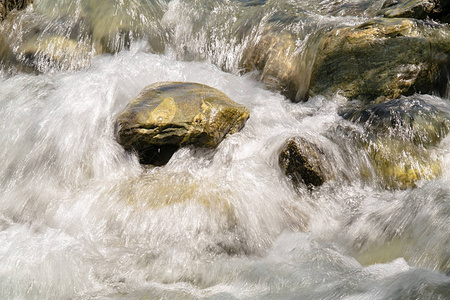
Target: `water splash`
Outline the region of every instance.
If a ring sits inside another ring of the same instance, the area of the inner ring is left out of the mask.
[[[143,34],[124,47],[122,36],[114,54],[94,55],[74,60],[84,64],[80,69],[43,64],[39,75],[3,70],[0,83],[0,156],[0,298],[59,299],[134,299],[139,298],[234,299],[337,299],[445,299],[449,297],[449,191],[447,187],[449,172],[448,137],[433,146],[438,161],[442,163],[442,174],[435,180],[418,182],[416,189],[386,190],[371,163],[369,153],[351,141],[366,134],[364,126],[341,118],[338,110],[348,100],[336,97],[330,101],[319,95],[302,104],[294,104],[278,93],[269,91],[255,79],[254,73],[238,75],[240,55],[252,43],[234,30],[235,40],[227,42],[233,15],[262,17],[244,27],[256,37],[274,20],[275,25],[292,12],[320,20],[310,27],[356,21],[354,17],[329,16],[319,10],[317,4],[289,1],[190,2],[176,1],[169,2],[132,1],[126,10],[121,2],[114,2],[116,9],[132,16],[141,7],[156,3],[162,7],[153,23],[150,12],[142,22],[168,28],[160,37],[169,51],[164,55],[149,54],[155,49]],[[164,167],[146,168],[140,165],[136,156],[123,150],[114,138],[114,119],[147,84],[160,81],[193,81],[215,87],[251,110],[251,117],[242,131],[225,139],[216,150],[181,148]],[[42,41],[47,33],[57,33],[97,48],[94,35],[82,15],[82,7],[91,2],[45,2],[36,0],[34,8],[1,25],[3,29],[16,25],[17,40],[9,50],[18,61],[21,43],[34,35],[32,28],[44,19],[36,37]],[[294,136],[302,136],[324,148],[334,167],[335,179],[313,190],[295,187],[278,167],[278,155],[284,140]],[[300,56],[310,33],[307,24],[292,21],[286,30],[299,35],[295,48]],[[416,95],[420,101],[449,113],[448,106],[439,97]],[[189,18],[177,11],[181,7],[199,14],[188,25]],[[214,18],[226,20],[211,33],[206,33]],[[73,15],[80,29],[62,21],[64,15]],[[220,68],[229,69],[233,73],[223,73]],[[195,61],[182,63],[175,58]],[[275,17],[274,11],[284,11]]]

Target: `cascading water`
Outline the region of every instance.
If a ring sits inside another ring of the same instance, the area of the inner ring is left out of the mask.
[[[403,189],[389,188],[370,163],[370,154],[354,145],[354,136],[364,135],[364,127],[342,117],[340,107],[350,99],[317,95],[303,103],[293,103],[279,93],[267,89],[260,73],[246,71],[242,62],[245,52],[259,41],[263,31],[273,29],[296,34],[294,54],[300,57],[299,69],[308,74],[320,32],[339,26],[358,24],[375,14],[385,1],[288,1],[182,1],[146,1],[37,0],[24,11],[14,12],[1,24],[0,121],[0,299],[450,299],[450,171],[449,137],[445,138],[435,147],[420,149],[441,163],[441,172],[435,179],[418,181],[414,188]],[[140,166],[138,157],[126,151],[117,143],[114,131],[116,116],[146,85],[163,81],[186,81],[203,83],[221,90],[235,101],[249,107],[251,116],[242,131],[229,136],[214,150],[186,147],[177,151],[167,165],[160,167]],[[282,144],[291,136],[302,136],[320,145],[329,156],[336,177],[315,189],[293,185],[280,169],[278,155]],[[433,105],[450,114],[449,99],[431,95],[413,95],[419,106]],[[307,90],[306,75],[299,79],[299,89]]]

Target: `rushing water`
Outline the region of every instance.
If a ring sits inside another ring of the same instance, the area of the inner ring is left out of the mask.
[[[35,0],[34,5],[1,25],[1,30],[9,36],[11,50],[4,52],[0,83],[0,299],[450,299],[450,138],[444,139],[433,153],[443,166],[443,173],[437,179],[418,183],[416,188],[387,191],[375,176],[365,180],[359,177],[365,154],[350,146],[347,136],[337,134],[339,128],[359,129],[338,115],[339,108],[347,99],[336,97],[330,100],[319,95],[302,104],[292,103],[277,92],[267,90],[254,73],[241,74],[240,60],[245,49],[268,26],[280,26],[298,33],[297,50],[307,60],[314,51],[307,47],[322,28],[361,22],[376,13],[383,1],[238,1],[152,1]],[[114,134],[115,119],[129,101],[147,85],[158,81],[193,81],[215,87],[251,110],[251,117],[242,131],[228,137],[214,150],[181,148],[164,167],[142,167],[134,154],[125,152],[116,141]],[[340,177],[312,190],[294,187],[278,166],[278,151],[287,138],[300,135],[322,145],[330,155]],[[54,42],[45,43],[45,37],[60,35],[77,41],[76,51],[63,52]],[[42,51],[31,61],[22,50],[28,39],[41,41]],[[426,103],[439,103],[441,109],[449,113],[448,99],[423,95],[418,97]],[[125,25],[123,30],[110,31],[115,21]]]

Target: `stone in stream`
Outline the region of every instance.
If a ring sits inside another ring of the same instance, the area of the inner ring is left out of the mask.
[[[440,21],[446,23],[450,22],[450,1],[446,0],[388,0],[384,2],[384,3],[382,8],[380,12],[384,17],[395,18],[404,18],[425,19],[429,18]]]
[[[255,41],[244,53],[241,65],[246,72],[254,70],[260,71],[259,78],[269,89],[280,91],[285,96],[293,101],[297,98],[297,94],[305,72],[300,72],[298,64],[299,60],[296,51],[296,36],[288,31],[280,31],[272,27],[263,32],[260,38]]]
[[[133,99],[119,116],[117,120],[118,129],[117,134],[118,142],[126,149],[138,152],[141,163],[145,164],[160,165],[167,163],[174,152],[180,147],[191,145],[199,147],[213,148],[217,147],[227,134],[232,134],[241,130],[249,117],[249,111],[246,107],[231,100],[223,93],[213,88],[203,84],[183,82],[165,82],[148,85],[135,99]]]
[[[165,32],[158,18],[164,16],[164,10],[162,5],[156,1],[149,2],[147,1],[115,1],[112,3],[108,1],[86,0],[81,3],[81,13],[85,16],[87,23],[87,29],[92,36],[92,39],[100,46],[98,51],[102,53],[116,53],[124,49],[128,49],[134,40],[147,40],[151,53],[164,53],[164,47],[166,36],[162,33]]]
[[[318,146],[302,137],[295,137],[287,140],[282,147],[279,156],[279,165],[284,172],[293,182],[297,186],[303,183],[309,187],[322,185],[326,181],[333,177],[333,171],[328,159],[323,150]]]
[[[320,44],[312,71],[310,83],[310,90],[313,95],[338,93],[350,99],[358,99],[365,102],[380,101],[398,98],[402,95],[411,95],[415,93],[430,93],[437,92],[443,95],[447,88],[448,76],[448,71],[450,64],[450,30],[448,26],[443,26],[410,19],[390,19],[383,18],[372,20],[361,25],[334,29],[324,35]]]
[[[337,93],[351,99],[358,99],[366,102],[381,101],[398,98],[402,95],[408,96],[417,93],[430,94],[436,92],[442,95],[446,92],[450,62],[450,26],[406,18],[377,18],[357,26],[335,28],[326,32],[319,30],[314,37],[303,41],[308,44],[304,52],[296,45],[299,35],[275,25],[269,26],[254,40],[250,43],[243,55],[241,66],[244,71],[259,70],[259,79],[272,89],[277,90],[294,102],[305,101],[310,97],[318,94],[333,95]]]
[[[367,153],[377,175],[386,188],[403,189],[410,187],[414,187],[419,180],[430,180],[436,178],[441,172],[441,167],[439,161],[433,154],[433,150],[448,133],[450,129],[450,119],[448,115],[431,104],[412,96],[412,97],[393,100],[360,108],[349,109],[341,114],[345,119],[362,125],[365,134],[361,136],[359,142]]]
[[[34,40],[32,39],[22,44],[18,49],[18,53],[24,63],[35,68],[38,71],[42,72],[49,68],[68,70],[78,70],[89,65],[91,60],[95,53],[91,45],[61,36],[45,36]]]

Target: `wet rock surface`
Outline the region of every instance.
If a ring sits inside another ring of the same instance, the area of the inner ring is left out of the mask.
[[[277,29],[272,28],[265,31],[255,44],[248,48],[244,53],[243,67],[246,71],[259,70],[260,72],[258,79],[264,83],[270,89],[280,91],[283,95],[296,102],[298,91],[301,87],[302,78],[306,73],[299,70],[299,56],[296,52],[296,35],[287,31],[279,33]]]
[[[450,126],[450,120],[448,115],[434,106],[413,96],[371,105],[358,109],[351,109],[341,114],[344,118],[362,126],[363,132],[355,136],[355,141],[366,152],[377,177],[381,179],[382,184],[389,189],[404,189],[410,187],[415,187],[417,182],[421,180],[430,180],[439,176],[442,171],[438,158],[433,154],[433,150],[449,132]]]
[[[446,88],[447,72],[450,61],[448,54],[450,50],[447,35],[442,33],[448,31],[448,27],[434,27],[422,22],[410,19],[375,19],[359,26],[339,28],[328,32],[323,38],[313,67],[310,84],[311,94],[332,94],[337,93],[350,99],[358,99],[366,102],[379,101],[398,98],[402,95],[411,95],[415,93],[428,93],[437,92],[443,94]]]
[[[318,146],[302,137],[296,137],[287,140],[282,147],[279,156],[279,165],[284,172],[293,182],[297,186],[303,183],[304,184],[310,187],[323,185],[321,184],[333,177],[332,168],[323,150]]]
[[[406,18],[425,19],[430,18],[442,22],[446,23],[450,22],[450,2],[446,0],[388,0],[384,2],[381,12],[385,17],[396,18]]]
[[[136,151],[139,155],[141,163],[145,164],[160,165],[166,164],[174,152],[180,147],[191,145],[199,147],[214,148],[218,146],[227,134],[232,134],[242,130],[250,114],[248,108],[233,101],[220,91],[206,85],[195,83],[175,82],[150,84],[134,99],[128,105],[118,118],[118,130],[117,134],[119,143],[126,149]]]

